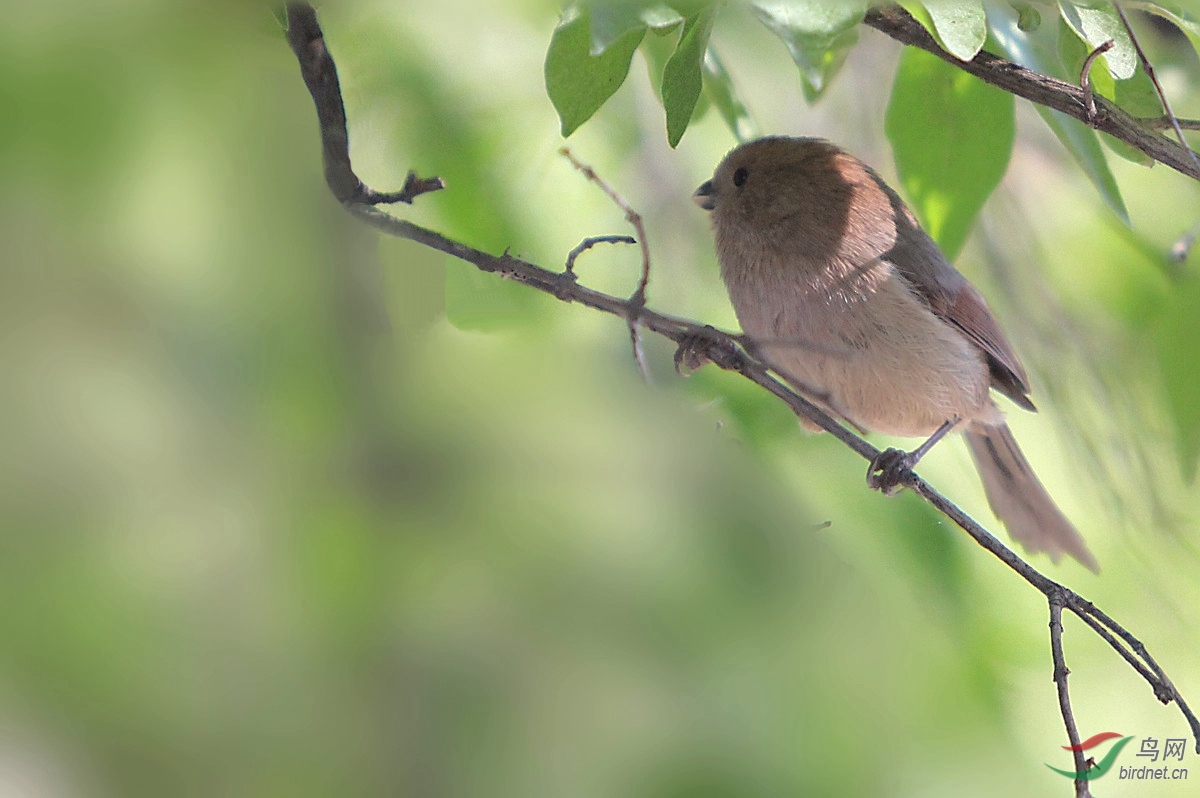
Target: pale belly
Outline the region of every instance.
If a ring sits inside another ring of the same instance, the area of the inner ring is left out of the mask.
[[[989,375],[983,355],[959,332],[932,313],[884,263],[870,291],[856,291],[846,296],[801,294],[798,285],[781,285],[752,297],[730,285],[732,299],[744,331],[756,340],[759,354],[790,383],[837,414],[865,429],[901,436],[927,436],[950,418],[996,422],[1000,416],[989,395]]]

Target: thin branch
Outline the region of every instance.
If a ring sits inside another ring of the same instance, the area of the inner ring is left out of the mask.
[[[634,296],[626,300],[579,285],[571,272],[553,272],[506,253],[498,256],[467,246],[444,235],[380,211],[370,200],[381,195],[363,185],[351,170],[344,114],[333,62],[325,48],[315,14],[308,4],[292,3],[287,6],[289,22],[298,28],[288,33],[317,110],[325,153],[327,184],[352,215],[385,234],[407,239],[471,263],[481,270],[512,279],[567,302],[576,302],[628,321],[636,318],[639,325],[685,347],[722,369],[742,375],[784,402],[794,414],[826,431],[870,463],[881,454],[877,448],[830,417],[822,409],[780,380],[766,364],[751,355],[737,337],[703,324],[661,313],[645,307],[645,282],[648,277],[648,249],[644,249],[643,280]],[[899,483],[909,487],[1042,594],[1078,616],[1116,650],[1151,686],[1157,698],[1165,703],[1174,701],[1191,727],[1200,754],[1200,722],[1141,642],[1088,600],[1043,575],[910,469],[899,474]],[[1079,88],[1063,84],[1078,96]],[[1178,146],[1159,137],[1166,145]]]
[[[1080,748],[1080,738],[1070,703],[1068,684],[1068,676],[1070,672],[1066,665],[1062,644],[1062,623],[1063,595],[1054,594],[1049,597],[1051,645],[1054,666],[1053,679],[1056,685],[1060,709],[1068,735],[1078,777],[1074,781],[1076,798],[1091,798],[1087,779],[1083,777],[1088,769],[1083,752]]]
[[[982,50],[970,61],[963,61],[944,50],[921,24],[899,6],[887,6],[869,9],[864,18],[865,23],[904,44],[920,48],[1004,91],[1061,112],[1129,144],[1154,159],[1192,178],[1200,180],[1200,163],[1191,149],[1159,134],[1105,98],[1095,97],[1096,113],[1090,118],[1083,88],[1036,72]]]
[[[354,202],[370,204],[412,201],[417,195],[444,188],[441,178],[420,179],[411,171],[401,192],[380,193],[368,188],[357,176],[351,167],[345,110],[335,63],[325,44],[323,34],[312,6],[306,3],[288,3],[286,9],[288,25],[287,39],[300,64],[302,76],[315,104],[321,130],[325,179],[334,196],[343,204]]]
[[[597,174],[594,168],[578,160],[569,148],[563,147],[560,152],[576,169],[582,172],[587,179],[593,182],[624,212],[626,220],[634,227],[642,249],[642,269],[640,281],[634,294],[635,302],[644,304],[646,297],[646,291],[650,274],[650,253],[643,219],[622,196]]]
[[[1133,44],[1144,70],[1154,86],[1165,112],[1165,116],[1170,119],[1179,144],[1191,154],[1191,159],[1200,170],[1200,159],[1193,150],[1189,148],[1164,90],[1155,73],[1153,66],[1146,55],[1134,30],[1120,2],[1114,2],[1113,6]]]
[[[1139,122],[1149,128],[1159,130],[1164,130],[1170,128],[1178,127],[1183,130],[1200,130],[1200,120],[1192,119],[1182,119],[1171,116],[1164,116],[1160,117],[1138,118]]]
[[[965,531],[974,540],[1047,597],[1061,595],[1064,606],[1093,629],[1149,683],[1158,701],[1177,703],[1195,736],[1200,741],[1200,722],[1142,644],[1123,627],[1082,596],[1043,575],[914,472],[908,470],[902,482]],[[869,462],[879,456],[878,449],[828,416],[821,409],[776,378],[765,364],[749,356],[735,337],[706,325],[643,308],[640,315],[642,326],[692,350],[720,368],[742,375],[783,401],[798,416],[819,426]],[[474,264],[481,270],[523,283],[568,302],[576,302],[623,319],[633,310],[630,301],[599,292],[569,280],[565,285],[561,275],[509,255],[496,256],[477,250],[407,221],[390,216],[371,206],[354,204],[347,207],[353,215],[384,233],[412,240]]]
[[[569,148],[564,147],[559,151],[575,168],[583,173],[587,179],[593,182],[624,212],[626,220],[634,227],[642,250],[642,270],[638,285],[629,301],[633,310],[627,319],[635,361],[644,380],[651,382],[650,372],[645,357],[638,320],[638,312],[645,306],[650,270],[650,252],[643,219],[622,196],[597,174],[593,167],[578,160]]]

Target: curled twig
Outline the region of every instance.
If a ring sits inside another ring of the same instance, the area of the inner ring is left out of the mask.
[[[602,243],[614,243],[637,244],[637,240],[631,236],[621,235],[605,235],[586,238],[569,253],[565,266],[565,272],[574,276],[574,264],[578,257],[584,252]]]
[[[1090,78],[1090,73],[1096,58],[1112,49],[1115,43],[1113,39],[1108,39],[1093,50],[1085,59],[1082,66],[1079,81],[1084,93],[1084,104],[1087,111],[1089,123],[1094,125],[1097,113],[1094,94],[1094,88]]]
[[[626,200],[602,179],[591,166],[583,163],[576,158],[569,148],[564,147],[559,151],[575,168],[583,173],[587,179],[595,183],[624,212],[626,220],[634,227],[642,250],[642,267],[640,279],[635,291],[630,298],[631,312],[627,319],[634,357],[642,376],[648,383],[651,379],[643,348],[638,317],[640,311],[645,305],[647,297],[647,289],[650,273],[650,253],[643,219]]]

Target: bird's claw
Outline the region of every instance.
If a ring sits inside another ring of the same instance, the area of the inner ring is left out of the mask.
[[[867,475],[867,484],[873,489],[878,490],[888,496],[893,495],[902,487],[910,483],[915,475],[912,469],[914,459],[911,453],[894,448],[889,448],[879,453],[871,462]]]

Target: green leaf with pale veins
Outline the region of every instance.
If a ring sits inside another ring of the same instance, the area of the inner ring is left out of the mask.
[[[952,261],[960,251],[978,214],[1006,171],[1015,135],[1014,96],[985,83],[923,50],[908,47],[902,55],[885,120],[885,130],[892,145],[898,173],[919,220]]]
[[[709,46],[703,63],[705,92],[740,144],[758,137],[758,130],[736,90],[731,77],[718,57],[713,48]]]
[[[1113,47],[1101,56],[1107,65],[1112,77],[1121,80],[1131,78],[1136,69],[1138,62],[1133,42],[1111,3],[1103,2],[1089,4],[1068,2],[1064,0],[1059,5],[1062,17],[1080,38],[1094,49],[1112,39]]]
[[[562,136],[567,137],[591,117],[624,82],[635,50],[645,36],[646,27],[627,30],[598,55],[592,55],[592,36],[589,9],[576,5],[567,9],[552,37],[545,63],[545,77],[547,92],[561,120]]]
[[[934,36],[943,48],[960,60],[969,61],[979,52],[986,40],[988,28],[986,14],[982,0],[925,0],[921,2],[914,0],[901,0],[900,4]]]
[[[1124,7],[1137,10],[1158,16],[1171,22],[1189,39],[1198,55],[1200,55],[1200,25],[1192,16],[1175,6],[1167,5],[1151,2],[1127,2]]]
[[[1106,203],[1123,222],[1129,224],[1129,217],[1118,186],[1105,158],[1103,149],[1095,132],[1074,118],[1036,104],[1036,110],[1092,182]],[[991,20],[991,32],[997,48],[1012,60],[1040,73],[1053,76],[1076,84],[1079,75],[1067,76],[1059,58],[1056,26],[1043,25],[1036,33],[1019,31],[1015,13],[1007,13],[998,7]]]
[[[680,39],[674,52],[664,67],[661,94],[666,117],[668,141],[672,148],[678,145],[692,118],[703,87],[702,65],[718,9],[717,5],[710,5],[686,17]]]
[[[863,0],[847,0],[843,2],[822,2],[818,0],[760,0],[752,4],[752,10],[763,23],[783,41],[801,73],[805,95],[810,102],[818,98],[844,62],[846,55],[858,38],[858,23],[862,21],[867,3]]]

